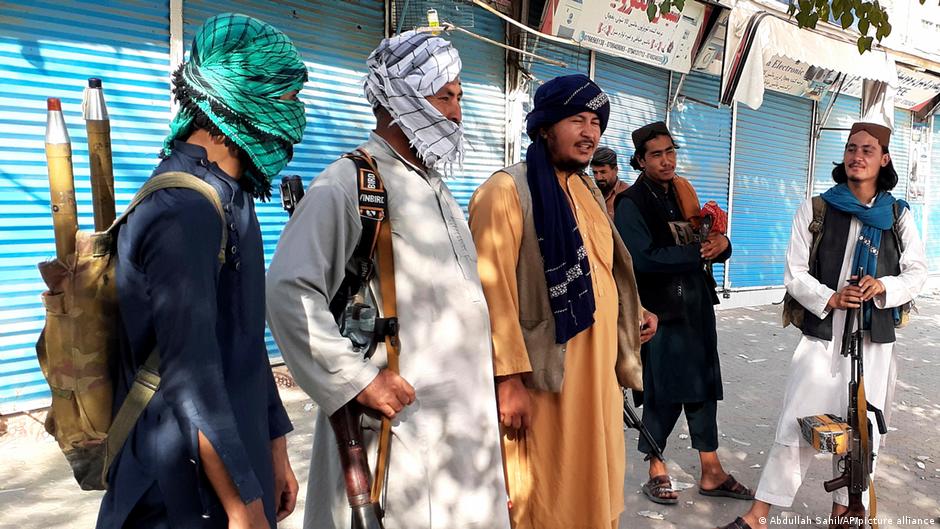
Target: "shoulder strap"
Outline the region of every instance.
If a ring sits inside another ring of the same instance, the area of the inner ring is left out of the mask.
[[[399,373],[399,358],[400,346],[397,328],[397,310],[391,228],[387,215],[387,193],[374,159],[362,148],[343,156],[356,163],[359,207],[362,230],[359,243],[354,251],[353,258],[357,260],[359,280],[364,282],[370,280],[374,272],[376,251],[378,255],[378,269],[382,301],[385,340],[387,357],[387,368],[394,373]],[[376,470],[371,489],[372,502],[378,504],[384,487],[390,455],[391,423],[387,418],[383,418],[379,436]]]
[[[147,406],[159,387],[161,380],[159,372],[159,351],[155,348],[147,357],[144,364],[137,372],[134,380],[124,401],[113,419],[105,440],[106,446],[105,460],[102,469],[102,483],[107,483],[109,468],[115,457],[122,447],[141,414]]]
[[[147,357],[143,366],[139,369],[124,401],[115,415],[107,434],[105,459],[102,471],[102,482],[106,484],[110,466],[118,452],[123,446],[133,427],[159,387],[161,380],[159,372],[159,350],[155,347]],[[168,188],[185,188],[197,191],[212,203],[222,221],[221,239],[219,255],[220,262],[224,263],[227,240],[227,231],[224,211],[218,193],[211,185],[195,176],[184,172],[167,172],[152,177],[140,188],[127,208],[112,224],[106,232],[113,234],[117,228],[142,201],[156,191]]]
[[[362,227],[362,231],[359,242],[353,254],[353,258],[366,263],[369,269],[360,271],[360,277],[364,282],[372,278],[374,258],[380,229],[387,216],[387,195],[384,185],[373,158],[362,148],[342,156],[356,163],[357,172],[358,206]]]
[[[812,197],[812,204],[813,218],[808,228],[812,235],[808,264],[812,274],[815,270],[815,265],[817,258],[818,250],[822,235],[827,206],[825,201],[821,196],[817,195]]]
[[[899,253],[899,255],[904,252],[904,244],[899,231],[899,224],[900,218],[904,210],[902,206],[902,201],[896,200],[893,204],[894,221],[892,225],[892,229]]]
[[[138,191],[124,212],[112,224],[107,231],[112,234],[132,211],[145,199],[158,190],[169,188],[183,188],[197,191],[210,201],[218,213],[222,221],[221,239],[219,257],[220,261],[224,263],[227,238],[227,231],[224,210],[217,192],[214,187],[203,180],[189,173],[173,171],[159,174],[149,179]]]

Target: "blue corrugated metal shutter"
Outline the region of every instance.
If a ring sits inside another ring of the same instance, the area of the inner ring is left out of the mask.
[[[860,99],[844,95],[838,95],[824,128],[841,129],[846,130],[822,130],[816,145],[816,154],[814,166],[813,195],[817,195],[824,192],[834,185],[832,178],[833,163],[841,163],[851,126],[859,119],[861,104]],[[819,104],[818,109],[819,114],[824,113],[832,96],[830,92]]]
[[[46,97],[61,97],[72,142],[77,199],[82,229],[93,229],[85,127],[81,115],[82,91],[88,77],[102,77],[111,118],[115,183],[119,212],[125,207],[130,198],[155,165],[169,117],[168,67],[169,61],[168,2],[122,1],[59,1],[20,0],[4,2],[0,26],[0,121],[4,122],[0,134],[0,414],[48,405],[48,391],[35,358],[34,346],[44,319],[39,295],[44,289],[35,264],[55,255],[44,147]]]
[[[609,124],[600,143],[615,150],[620,158],[628,160],[633,151],[631,135],[632,131],[652,122],[665,120],[669,80],[669,71],[619,58],[597,53],[596,56],[594,81],[610,96],[611,106]],[[625,170],[619,177],[631,183],[636,179]],[[630,169],[628,163],[624,169]]]
[[[223,10],[243,13],[272,24],[292,38],[307,66],[310,79],[299,96],[306,106],[307,126],[302,143],[295,147],[293,159],[281,175],[299,174],[307,186],[318,173],[342,154],[351,150],[366,140],[376,121],[362,90],[361,81],[366,73],[366,58],[384,36],[384,3],[379,0],[363,0],[338,3],[324,0],[295,3],[247,1],[227,1]],[[280,196],[276,185],[272,201],[265,203],[257,202],[257,212],[264,238],[265,262],[269,264],[287,217],[280,205]],[[218,3],[210,0],[193,0],[184,2],[184,45],[188,54],[194,33],[206,19],[222,11]],[[269,354],[275,358],[280,354],[269,332],[265,336]]]
[[[686,77],[680,89],[676,105],[670,114],[670,129],[679,147],[677,158],[677,173],[689,179],[694,186],[702,203],[713,199],[727,212],[730,168],[731,112],[730,107],[718,107],[720,78],[695,72]],[[718,286],[724,284],[724,264],[716,264],[712,269]]]
[[[927,208],[928,214],[927,233],[922,235],[925,242],[930,274],[940,273],[940,120],[934,115],[933,122],[930,178],[927,195]]]
[[[905,200],[910,177],[910,147],[912,135],[912,113],[906,109],[895,108],[895,121],[889,148],[891,158],[898,175],[898,183],[892,192],[892,196]]]
[[[734,252],[729,262],[731,288],[782,286],[786,250],[789,238],[792,216],[805,197],[808,171],[808,158],[812,113],[812,101],[773,92],[766,92],[762,106],[756,111],[741,105],[738,112],[732,232],[735,243]]]

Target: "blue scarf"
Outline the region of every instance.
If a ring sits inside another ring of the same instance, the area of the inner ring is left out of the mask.
[[[884,230],[892,229],[894,222],[894,202],[900,202],[902,210],[910,207],[906,201],[895,199],[889,192],[879,191],[871,208],[863,204],[852,194],[847,185],[843,183],[834,186],[822,194],[822,198],[831,206],[837,210],[855,216],[863,225],[853,254],[851,275],[857,275],[859,279],[867,275],[876,277],[878,254]],[[870,329],[871,319],[872,301],[863,303],[864,329]],[[899,308],[893,308],[895,322],[899,321],[900,313]]]
[[[526,152],[527,180],[532,198],[532,215],[542,257],[550,304],[554,318],[556,343],[563,344],[594,323],[595,300],[591,276],[591,268],[577,222],[565,193],[558,182],[545,141],[538,132],[543,128],[549,127],[566,118],[582,112],[593,112],[599,117],[602,133],[606,129],[610,111],[609,99],[599,86],[585,76],[579,74],[553,78],[538,88],[533,101],[533,109],[527,116],[527,133],[532,141]]]
[[[562,344],[594,323],[595,300],[591,278],[591,268],[577,223],[565,194],[558,182],[554,169],[549,160],[548,150],[543,138],[538,137],[529,146],[526,153],[527,179],[532,197],[532,213],[542,257],[550,304],[554,317],[556,343]]]

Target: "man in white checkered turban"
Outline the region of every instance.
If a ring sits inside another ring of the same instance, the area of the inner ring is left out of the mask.
[[[459,101],[462,96],[459,77],[461,62],[458,52],[448,41],[430,34],[409,31],[384,40],[370,55],[367,61],[369,72],[364,81],[365,94],[382,122],[380,113],[384,109],[391,117],[390,126],[399,126],[424,167],[445,169],[454,163],[463,164],[463,134]]]
[[[461,159],[460,60],[450,43],[431,34],[410,32],[384,40],[369,57],[365,91],[376,116],[376,127],[356,151],[373,159],[378,179],[368,178],[348,156],[337,159],[316,176],[282,233],[267,275],[266,305],[270,329],[296,381],[318,404],[303,529],[349,528],[352,521],[339,454],[329,418],[348,403],[371,411],[362,416],[362,448],[374,462],[379,447],[380,415],[392,423],[386,470],[372,466],[373,476],[385,475],[381,504],[384,527],[416,529],[510,529],[496,401],[490,319],[477,267],[476,252],[464,212],[450,191],[442,172]],[[394,272],[380,272],[369,279],[363,302],[381,309],[376,296],[393,284],[396,292],[397,338],[402,347],[398,369],[390,369],[383,335],[376,333],[369,344],[353,343],[330,310],[356,299],[357,283],[345,280],[361,268],[357,247],[373,240],[364,221],[379,201],[359,201],[364,188],[385,190],[385,226],[391,226]]]

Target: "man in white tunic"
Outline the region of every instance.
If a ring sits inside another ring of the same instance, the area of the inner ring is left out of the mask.
[[[304,527],[308,529],[348,529],[350,521],[338,451],[327,417],[352,399],[393,419],[384,522],[386,529],[475,528],[509,529],[507,495],[503,479],[496,408],[489,317],[477,270],[477,258],[467,222],[438,170],[462,159],[460,58],[447,40],[411,31],[385,40],[369,57],[365,91],[377,117],[377,127],[361,148],[373,157],[386,188],[394,258],[400,345],[400,376],[387,370],[384,344],[368,359],[343,337],[329,309],[361,234],[355,164],[340,158],[318,175],[283,232],[267,277],[268,324],[296,381],[319,405],[310,470]],[[373,471],[379,421],[363,416],[366,446]],[[373,295],[380,295],[378,276],[369,284]]]
[[[889,192],[899,179],[888,154],[890,128],[870,123],[855,123],[850,133],[842,162],[833,169],[834,186],[822,196],[827,205],[815,267],[811,269],[809,262],[812,239],[813,199],[804,202],[794,217],[785,273],[786,291],[806,310],[801,327],[803,334],[791,362],[785,399],[772,446],[750,511],[724,528],[729,529],[766,528],[771,506],[790,507],[816,451],[802,438],[797,418],[828,413],[844,417],[847,409],[851,361],[840,353],[847,308],[862,308],[864,314],[863,341],[865,386],[868,402],[887,413],[891,406],[895,381],[894,330],[900,306],[913,300],[924,286],[927,275],[926,255],[913,218],[905,202],[897,204]],[[832,517],[843,515],[849,502],[845,487],[833,493]],[[872,449],[877,453],[881,436],[874,427]],[[858,287],[847,282],[862,267]],[[895,207],[901,213],[895,222]],[[861,495],[867,506],[868,493]],[[867,414],[875,425],[874,413]]]

